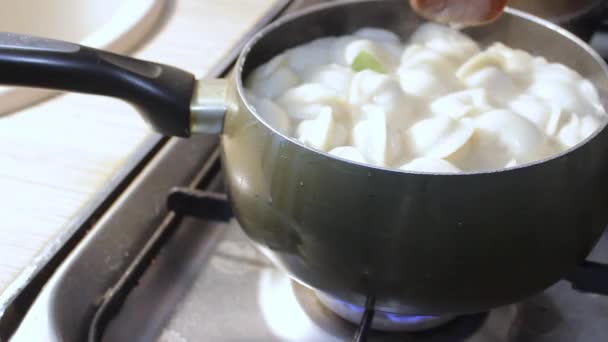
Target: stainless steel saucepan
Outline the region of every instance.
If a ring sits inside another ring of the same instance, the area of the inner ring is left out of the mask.
[[[608,11],[608,2],[604,0],[553,0],[549,1],[543,0],[509,0],[509,6],[525,11],[549,20],[563,27],[576,34],[581,38],[589,41],[603,20],[607,17]]]
[[[224,170],[229,197],[237,218],[247,235],[271,260],[297,280],[338,299],[363,306],[366,296],[375,296],[377,310],[407,314],[454,314],[478,312],[517,301],[544,289],[564,276],[586,257],[608,223],[608,130],[604,128],[573,150],[545,160],[507,170],[451,175],[413,173],[351,163],[308,148],[285,136],[263,122],[243,97],[243,80],[255,68],[286,49],[323,36],[348,34],[363,26],[374,26],[392,30],[406,39],[421,23],[404,0],[364,0],[328,4],[291,16],[270,25],[252,38],[238,59],[237,68],[230,80],[195,80],[191,74],[175,68],[129,58],[68,43],[3,33],[0,37],[0,83],[51,88],[117,97],[132,103],[159,133],[185,137],[193,133],[221,134]],[[603,97],[608,96],[608,70],[602,59],[579,39],[544,20],[510,9],[497,22],[467,31],[483,44],[500,41],[570,66],[594,82]]]

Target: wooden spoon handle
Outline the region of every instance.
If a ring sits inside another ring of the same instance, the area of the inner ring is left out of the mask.
[[[491,22],[501,15],[508,0],[410,0],[411,7],[420,15],[430,20],[445,24],[449,24],[460,27],[482,25]]]

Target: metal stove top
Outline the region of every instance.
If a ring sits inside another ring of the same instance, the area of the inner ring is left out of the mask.
[[[323,306],[311,290],[292,281],[282,272],[273,267],[262,254],[250,245],[235,221],[215,227],[206,222],[189,220],[167,245],[126,301],[122,309],[109,324],[103,341],[142,341],[156,339],[164,341],[349,341],[353,339],[357,326],[343,320]],[[544,342],[605,341],[608,334],[608,296],[583,292],[573,289],[571,281],[562,281],[544,292],[519,304],[499,308],[488,313],[460,317],[445,325],[428,331],[416,333],[390,333],[370,332],[367,341],[381,341]],[[608,235],[605,235],[592,254],[594,260],[608,263]],[[577,282],[584,283],[586,275],[602,277],[606,287],[608,269],[600,269],[577,275]],[[208,248],[201,248],[201,243],[210,230],[219,243]]]

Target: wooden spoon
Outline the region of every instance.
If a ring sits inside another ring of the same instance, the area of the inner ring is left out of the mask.
[[[508,0],[410,0],[411,7],[420,15],[428,19],[433,21],[458,27],[474,26],[486,24],[493,21],[501,15]]]

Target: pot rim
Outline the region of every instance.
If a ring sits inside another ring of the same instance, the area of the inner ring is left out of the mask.
[[[235,78],[236,90],[241,103],[245,105],[246,109],[263,125],[273,133],[298,147],[334,160],[371,170],[393,173],[435,176],[464,177],[464,176],[496,174],[530,168],[563,158],[579,149],[605,131],[608,124],[608,117],[594,133],[576,145],[550,156],[530,162],[511,167],[469,172],[451,173],[433,172],[411,171],[374,165],[347,160],[307,146],[292,138],[281,133],[261,118],[245,96],[242,75],[244,67],[250,52],[259,41],[268,34],[280,28],[285,24],[302,17],[326,10],[330,8],[345,6],[357,3],[368,2],[381,2],[385,0],[343,0],[334,2],[316,5],[285,16],[271,23],[250,38],[241,52],[237,61]],[[597,51],[574,34],[550,21],[529,13],[506,6],[503,15],[513,16],[528,21],[552,31],[570,40],[584,50],[603,69],[603,77],[608,80],[608,65]]]

